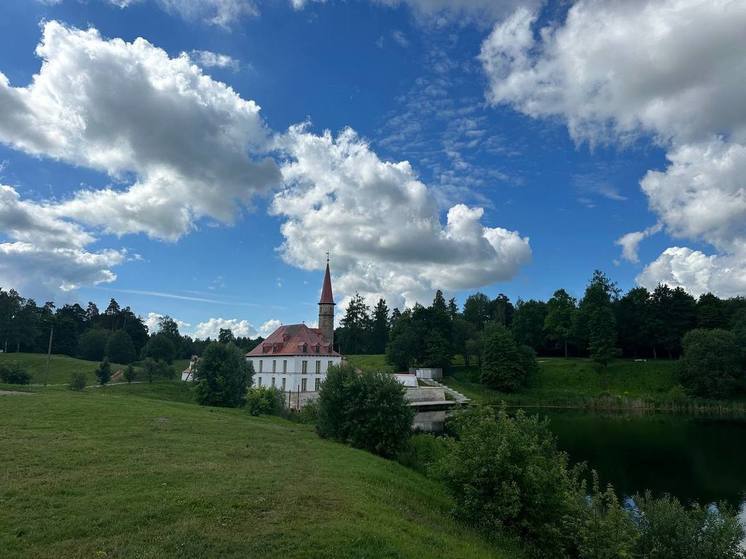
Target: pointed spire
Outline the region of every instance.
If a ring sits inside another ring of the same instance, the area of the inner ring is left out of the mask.
[[[320,299],[319,304],[330,304],[334,305],[331,280],[330,273],[329,258],[327,252],[327,259],[326,268],[321,295]]]

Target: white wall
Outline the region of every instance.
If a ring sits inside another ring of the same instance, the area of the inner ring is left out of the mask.
[[[270,387],[274,376],[276,388],[282,389],[282,379],[285,379],[285,391],[291,391],[296,392],[302,388],[302,378],[307,379],[306,391],[311,392],[315,391],[315,382],[318,378],[320,384],[325,380],[329,362],[336,366],[341,364],[341,356],[316,355],[312,354],[301,356],[275,356],[270,354],[259,356],[253,356],[246,359],[253,364],[254,371],[253,386],[260,386]],[[302,363],[305,359],[307,363],[307,373],[302,374]],[[316,361],[320,361],[320,373],[316,374]],[[287,360],[287,371],[283,373],[283,360]],[[271,372],[273,360],[275,364],[275,373]],[[260,373],[260,360],[262,364]]]

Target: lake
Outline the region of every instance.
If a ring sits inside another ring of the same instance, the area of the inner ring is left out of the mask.
[[[552,431],[556,434],[560,448],[568,452],[573,462],[584,461],[598,471],[603,485],[610,481],[620,494],[626,496],[649,489],[656,495],[668,493],[685,502],[694,501],[710,503],[723,500],[741,508],[742,518],[746,519],[746,420],[658,414],[640,415],[591,413],[578,411],[543,410],[539,413],[550,418]]]

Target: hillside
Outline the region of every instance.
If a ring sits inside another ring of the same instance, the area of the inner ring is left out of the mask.
[[[155,399],[160,388],[168,399],[183,399],[184,391],[163,383],[112,387],[80,393],[46,390],[27,396],[0,396],[0,438],[4,466],[0,475],[0,546],[4,557],[495,557],[520,557],[514,550],[502,552],[450,519],[450,502],[437,484],[394,462],[318,438],[310,427],[272,418],[251,418],[245,411],[201,407],[194,404]]]

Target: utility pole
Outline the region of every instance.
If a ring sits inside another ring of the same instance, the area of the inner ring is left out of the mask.
[[[54,325],[52,325],[50,329],[50,333],[48,347],[45,376],[44,383],[46,387],[48,378],[49,370],[51,355],[52,344],[54,331]]]

